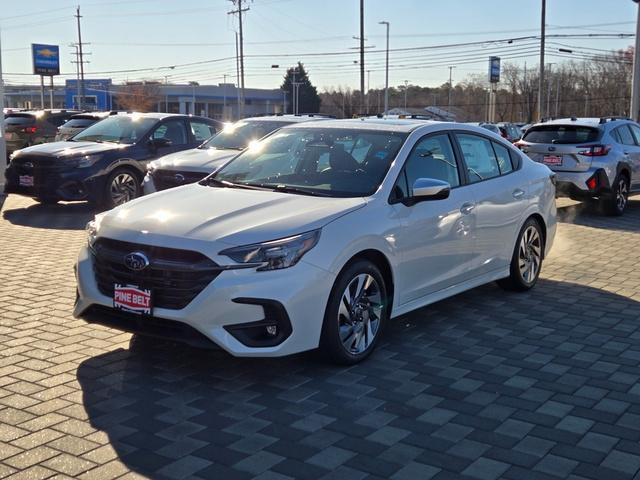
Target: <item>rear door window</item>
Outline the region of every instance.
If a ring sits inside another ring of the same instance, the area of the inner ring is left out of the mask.
[[[456,134],[459,143],[462,151],[468,173],[470,183],[474,183],[499,176],[500,170],[497,158],[492,146],[492,142],[486,138],[470,134]]]
[[[216,131],[215,127],[206,123],[194,120],[190,120],[190,124],[192,132],[194,137],[197,142],[203,142],[215,135]]]
[[[539,126],[531,127],[526,133],[523,140],[531,143],[554,144],[570,144],[585,143],[597,141],[600,135],[599,129],[591,127],[571,125],[541,125]]]

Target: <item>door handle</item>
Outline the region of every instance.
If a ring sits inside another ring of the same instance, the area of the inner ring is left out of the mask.
[[[513,191],[513,197],[516,199],[522,198],[523,197],[525,193],[524,191],[520,189],[517,189]]]
[[[463,215],[467,215],[471,213],[475,208],[475,204],[468,202],[466,203],[465,203],[460,207],[460,211]]]

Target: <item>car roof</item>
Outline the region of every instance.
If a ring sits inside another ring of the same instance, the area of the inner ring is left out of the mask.
[[[331,119],[313,122],[314,121],[306,122],[299,127],[304,128],[309,128],[318,126],[325,128],[337,128],[387,131],[400,132],[410,132],[420,127],[427,125],[438,125],[443,124],[452,125],[452,122],[427,121],[429,120],[415,119],[381,118],[363,118],[354,119]],[[291,128],[293,125],[282,128]]]
[[[267,121],[287,122],[288,123],[299,123],[317,120],[322,120],[332,118],[325,115],[319,114],[301,114],[297,115],[291,114],[277,114],[275,115],[268,115],[253,117],[246,118],[238,121],[250,121],[254,122]]]
[[[627,122],[632,122],[631,119],[624,117],[583,117],[579,118],[575,117],[556,119],[535,123],[531,126],[533,127],[547,125],[571,125],[596,128],[599,128],[604,125],[609,124],[618,125]]]

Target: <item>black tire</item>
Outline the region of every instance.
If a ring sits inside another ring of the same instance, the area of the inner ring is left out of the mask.
[[[103,186],[103,190],[99,202],[99,206],[108,210],[140,196],[142,192],[140,173],[130,168],[116,168],[107,178]],[[118,190],[121,186],[123,198],[116,196],[115,190]]]
[[[614,183],[612,186],[612,194],[602,197],[601,201],[601,206],[604,213],[611,216],[622,216],[628,203],[629,187],[629,178],[623,173],[614,179]]]
[[[498,285],[506,290],[515,291],[526,291],[534,287],[538,280],[544,257],[544,238],[541,226],[535,218],[529,218],[523,226],[518,236],[512,257],[509,277],[497,281]],[[533,269],[535,264],[535,271],[528,270],[526,267]]]
[[[343,365],[353,365],[363,360],[371,354],[377,343],[387,322],[389,313],[387,291],[383,276],[374,264],[366,260],[357,260],[345,268],[336,280],[330,294],[324,317],[320,346],[323,354],[331,361]],[[341,300],[349,292],[353,292],[351,298],[358,297],[357,301],[348,305]],[[359,280],[363,282],[362,294],[357,296]],[[343,334],[345,343],[350,343],[353,338],[352,349],[348,349],[343,342]],[[348,317],[343,314],[341,310],[349,313]]]
[[[41,204],[46,206],[53,205],[57,204],[59,201],[58,199],[45,197],[39,197],[34,199]]]

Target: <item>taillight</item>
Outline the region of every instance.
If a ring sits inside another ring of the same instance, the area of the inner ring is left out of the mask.
[[[24,127],[22,130],[24,133],[33,134],[37,132],[37,128],[36,126],[33,126],[29,127]]]
[[[590,177],[586,182],[587,187],[591,190],[595,190],[596,189],[598,184],[597,178],[594,174],[594,176]]]
[[[595,145],[585,145],[577,146],[578,149],[584,149],[577,152],[579,155],[588,156],[604,156],[608,154],[611,148],[612,147],[608,145],[604,145],[599,144]]]

